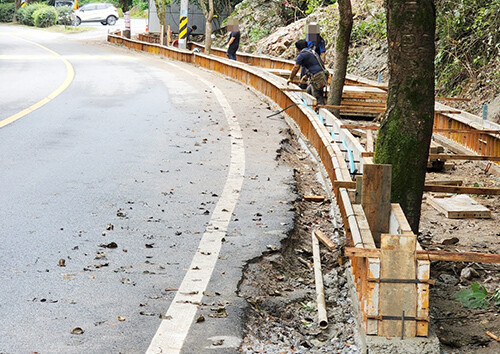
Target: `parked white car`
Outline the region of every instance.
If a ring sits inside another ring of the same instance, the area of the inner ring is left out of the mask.
[[[101,22],[102,25],[114,25],[119,17],[118,12],[116,8],[113,4],[107,3],[89,3],[82,5],[79,9],[74,11],[75,15],[75,25],[80,25],[81,22]]]

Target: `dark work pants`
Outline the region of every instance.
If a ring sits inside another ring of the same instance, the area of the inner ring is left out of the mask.
[[[316,98],[318,106],[319,105],[324,105],[324,100],[323,89],[319,90],[316,90],[310,83],[307,87],[307,93],[311,95]]]
[[[232,51],[234,50],[228,50],[226,54],[227,54],[228,58],[232,60],[237,60],[236,55],[236,50]]]

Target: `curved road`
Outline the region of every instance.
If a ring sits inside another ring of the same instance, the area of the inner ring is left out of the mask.
[[[268,244],[277,245],[294,224],[290,202],[295,198],[292,170],[276,162],[276,151],[287,127],[280,117],[265,118],[273,111],[251,91],[216,74],[188,65],[138,53],[105,43],[105,37],[90,42],[88,34],[67,35],[0,24],[0,187],[0,320],[0,353],[82,353],[235,352],[242,337],[245,301],[235,295],[245,262],[264,253]],[[205,322],[195,321],[204,315]]]

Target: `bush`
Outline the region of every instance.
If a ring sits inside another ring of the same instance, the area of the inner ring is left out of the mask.
[[[57,23],[60,25],[72,25],[73,23],[73,9],[69,7],[65,6],[61,6],[56,8],[57,12],[57,19],[58,17]]]
[[[46,5],[39,3],[35,3],[18,9],[17,14],[17,19],[19,23],[30,26],[34,26],[34,20],[33,16],[32,16],[34,12],[43,7],[50,7]]]
[[[35,26],[44,28],[52,26],[56,24],[57,22],[58,16],[57,12],[54,7],[50,6],[44,6],[35,11],[32,16],[33,17]]]
[[[12,22],[15,10],[15,4],[13,3],[7,3],[5,4],[0,4],[0,22]]]

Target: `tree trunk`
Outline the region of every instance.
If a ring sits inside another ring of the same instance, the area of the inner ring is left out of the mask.
[[[159,19],[160,25],[163,26],[163,31],[164,32],[160,33],[160,38],[164,37],[166,28],[165,23],[165,18],[166,6],[170,4],[171,1],[167,0],[168,1],[162,0],[154,0],[155,5],[158,19]]]
[[[335,47],[335,56],[334,61],[333,76],[331,81],[328,99],[328,105],[340,105],[347,68],[348,52],[353,23],[353,17],[351,5],[351,0],[338,0],[339,17],[339,21]],[[339,116],[339,109],[334,109],[332,113]]]
[[[21,0],[15,0],[15,9],[13,18],[12,22],[15,23],[17,23],[17,12],[18,10],[21,6]]]
[[[434,98],[435,12],[433,0],[386,0],[387,28],[389,64],[389,89],[387,103],[387,110],[381,124],[377,139],[374,159],[376,164],[392,164],[392,201],[400,204],[414,233],[418,233],[421,210],[421,204],[434,116]]]
[[[213,0],[208,0],[208,7],[207,4],[207,0],[202,0],[200,3],[201,6],[206,19],[205,40],[205,53],[207,54],[211,54],[212,36],[212,22],[214,15],[214,7]]]

